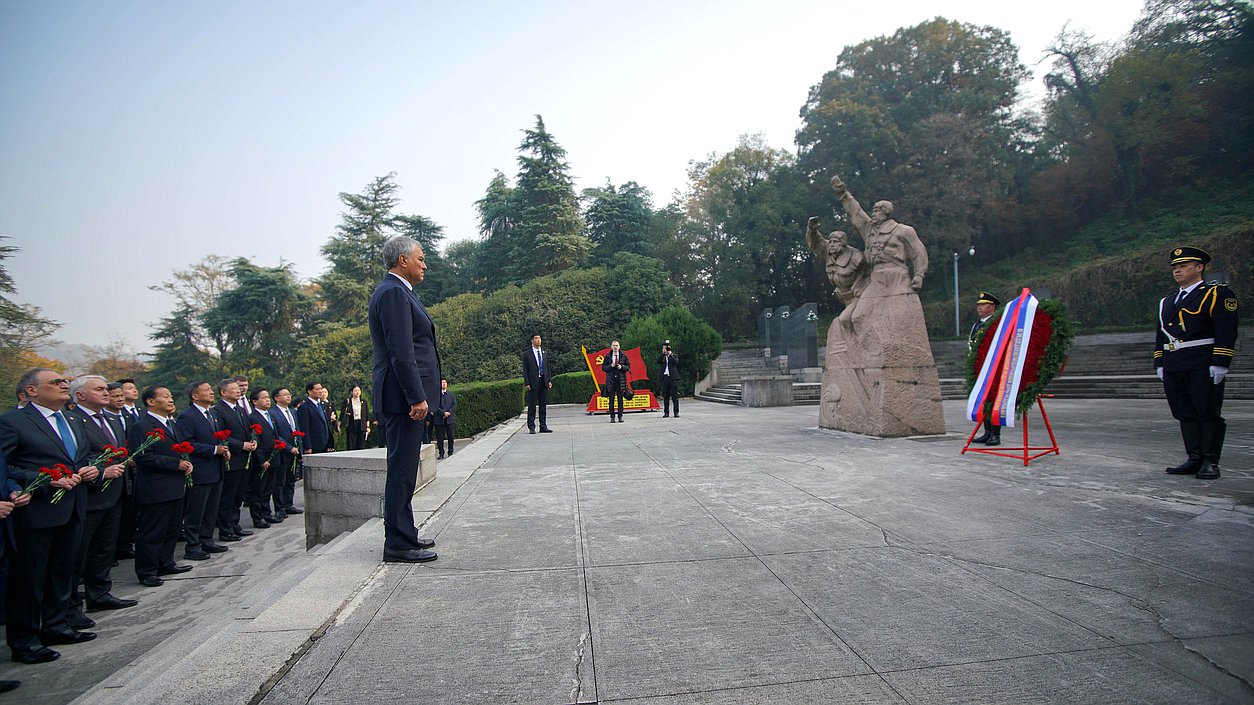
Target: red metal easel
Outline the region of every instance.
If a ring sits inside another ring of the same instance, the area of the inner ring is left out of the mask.
[[[977,424],[970,434],[961,452],[963,454],[970,452],[1013,458],[1022,460],[1025,467],[1029,465],[1030,461],[1050,453],[1060,455],[1060,448],[1055,437],[1041,398],[1054,398],[1052,394],[1038,396],[1036,400],[1052,446],[1030,446],[1028,438],[1028,409],[1022,415],[1023,446],[1017,447],[971,448],[972,439],[983,426],[982,422]]]

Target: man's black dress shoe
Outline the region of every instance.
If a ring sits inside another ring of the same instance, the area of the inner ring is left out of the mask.
[[[298,508],[294,506],[289,506],[284,509],[286,514],[291,515],[296,515],[303,514],[303,510]]]
[[[0,693],[13,691],[20,686],[20,681],[14,680],[0,680]]]
[[[113,610],[129,608],[137,605],[139,601],[132,599],[122,599],[107,593],[101,598],[94,601],[89,600],[86,607],[87,611],[92,612],[106,610]]]
[[[93,632],[80,631],[71,629],[67,629],[55,632],[42,632],[39,636],[40,642],[46,646],[75,644],[84,643],[95,639],[97,635]]]
[[[553,433],[553,429],[546,427],[541,427],[539,431],[541,433]]]
[[[251,536],[255,533],[254,531],[242,529],[241,527],[237,527],[234,533],[234,535],[241,537]]]
[[[286,515],[271,515],[265,517],[265,521],[270,524],[274,524],[281,523],[286,517]]]
[[[186,573],[192,570],[194,566],[183,564],[174,564],[176,565],[162,567],[158,569],[157,574],[159,576],[178,574]]]
[[[677,410],[674,415],[674,417],[679,418],[680,416],[679,412]]]
[[[1197,478],[1206,480],[1219,478],[1221,474],[1219,465],[1205,460],[1197,473]]]
[[[274,518],[280,522],[289,517],[285,511],[280,510],[274,514]],[[272,522],[273,524],[273,519]]]
[[[41,645],[37,645],[36,647],[23,649],[14,649],[11,656],[12,661],[30,665],[54,661],[60,657],[60,653]]]
[[[437,559],[437,553],[419,549],[396,551],[388,549],[384,549],[383,556],[383,562],[391,562],[414,563],[431,561]]]
[[[115,552],[115,558],[120,559],[131,559],[135,558],[135,553],[132,546],[121,546]]]
[[[75,605],[67,617],[66,624],[71,628],[77,630],[89,629],[96,626],[96,622],[85,615]]]
[[[1178,466],[1166,468],[1165,473],[1175,475],[1188,475],[1198,473],[1201,467],[1201,462],[1193,459],[1189,459],[1184,463]]]
[[[450,448],[450,449],[448,452],[448,456],[449,456],[453,455],[455,451],[454,450]]]
[[[242,537],[232,534],[219,534],[218,540],[226,543],[242,541]]]
[[[663,416],[663,418],[669,418],[670,416],[670,414],[669,413],[665,413]]]
[[[268,521],[262,520],[260,521],[254,521],[253,523],[255,529],[269,529],[271,525]]]
[[[420,549],[427,549],[431,548],[435,546],[435,541],[432,539],[426,539],[420,538],[417,540],[417,544]]]
[[[145,576],[140,578],[139,577],[139,582],[142,586],[149,587],[157,587],[163,585],[165,581],[156,576]]]
[[[202,544],[201,549],[206,553],[212,554],[215,553],[223,553],[229,550],[228,547],[214,543],[207,544]]]
[[[534,429],[530,429],[528,433],[533,435],[537,433],[538,432]]]
[[[184,557],[186,560],[201,561],[209,559],[209,554],[201,549],[196,551],[186,551]]]
[[[438,454],[437,459],[445,459],[446,456],[442,453],[440,454]]]

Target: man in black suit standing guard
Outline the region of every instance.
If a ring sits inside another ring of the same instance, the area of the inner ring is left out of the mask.
[[[49,662],[61,655],[47,646],[80,643],[94,639],[96,633],[73,630],[68,624],[75,560],[86,512],[86,502],[78,483],[96,479],[99,469],[87,465],[89,450],[87,439],[66,419],[63,409],[69,400],[68,381],[52,369],[36,368],[25,373],[19,383],[29,403],[0,417],[0,452],[9,464],[10,477],[27,487],[40,475],[40,469],[61,464],[77,472],[34,491],[29,504],[16,514],[16,546],[8,578],[6,638],[14,661],[29,664]],[[51,502],[56,490],[67,490],[59,502]]]
[[[182,458],[173,448],[175,443],[186,440],[180,436],[174,419],[175,403],[173,393],[167,387],[153,386],[142,391],[141,402],[145,409],[128,428],[128,448],[138,448],[145,442],[148,433],[158,430],[164,432],[165,440],[155,442],[140,455],[131,459],[135,467],[135,501],[139,512],[135,540],[135,571],[140,584],[146,587],[157,587],[165,583],[160,576],[188,572],[192,566],[175,562],[174,552],[184,515],[183,507],[187,481],[195,469],[192,462]]]
[[[998,298],[986,291],[981,291],[978,296],[976,304],[976,310],[979,320],[974,323],[969,333],[969,348],[974,347],[978,335],[986,328],[1001,302]],[[972,439],[971,443],[982,443],[989,446],[1000,446],[1000,433],[1001,427],[993,425],[991,419],[991,414],[986,414],[983,424],[984,428],[984,433],[978,437]]]
[[[674,416],[679,418],[679,397],[678,390],[679,368],[679,356],[671,351],[671,340],[665,340],[663,345],[662,352],[658,360],[658,367],[661,380],[661,386],[663,397],[664,418],[669,417],[672,401],[674,408]]]
[[[536,433],[536,418],[538,410],[540,433],[552,433],[551,429],[547,426],[547,400],[548,390],[552,388],[551,376],[548,361],[542,349],[542,336],[536,332],[531,339],[531,347],[521,355],[523,359],[524,383],[526,392],[528,413],[527,424],[531,435]]]
[[[434,546],[434,540],[419,538],[413,516],[411,500],[416,486],[424,419],[438,403],[440,368],[433,323],[412,287],[424,280],[426,266],[424,252],[418,242],[405,236],[394,236],[383,245],[383,258],[389,271],[373,292],[368,307],[368,318],[373,350],[372,384],[374,406],[382,417],[387,443],[387,474],[384,502],[385,541],[383,555],[384,562],[423,562],[437,559],[437,553],[426,550]]]
[[[602,369],[605,375],[611,424],[616,421],[614,408],[616,398],[618,403],[617,422],[623,422],[624,393],[629,383],[630,362],[625,354],[620,351],[620,342],[616,340],[611,343],[611,351],[607,355],[602,365]]]
[[[439,459],[443,459],[447,456],[451,456],[454,452],[454,443],[457,401],[455,393],[448,389],[447,380],[442,379],[439,405],[434,415],[434,421]],[[444,447],[447,439],[447,453]]]

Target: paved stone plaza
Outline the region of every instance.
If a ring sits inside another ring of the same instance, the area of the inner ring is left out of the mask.
[[[620,426],[570,407],[552,415],[555,435],[514,434],[455,492],[429,523],[442,557],[432,565],[384,567],[339,619],[270,691],[263,703],[981,703],[1254,702],[1254,478],[1240,468],[1254,468],[1254,404],[1231,405],[1226,477],[1216,484],[1165,475],[1161,466],[1176,459],[1179,443],[1162,402],[1085,402],[1052,405],[1064,456],[1040,460],[1028,470],[1010,460],[958,456],[959,441],[878,440],[819,430],[814,406],[755,410],[687,403],[679,420],[633,414]],[[964,428],[960,403],[947,403],[950,429]]]
[[[1164,475],[1162,466],[1179,460],[1179,440],[1163,401],[1056,401],[1048,407],[1064,452],[1024,466],[1009,459],[959,455],[962,403],[945,402],[950,438],[878,440],[818,429],[816,407],[750,409],[687,401],[679,420],[638,413],[619,426],[570,406],[551,410],[554,435],[529,435],[517,419],[441,462],[438,478],[414,500],[441,555],[434,564],[379,566],[381,529],[377,519],[319,552],[301,553],[299,526],[291,522],[157,590],[138,588],[124,561],[117,595],[144,599],[142,607],[99,617],[101,640],[63,648],[63,660],[49,666],[3,665],[0,675],[24,680],[4,702],[93,703],[578,703],[1254,703],[1254,402],[1228,403],[1229,435],[1221,481]]]

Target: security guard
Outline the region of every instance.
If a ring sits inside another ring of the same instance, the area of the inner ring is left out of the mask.
[[[976,310],[979,320],[973,324],[969,334],[969,348],[973,348],[977,337],[988,325],[1001,301],[992,294],[986,291],[980,291],[976,303]],[[984,421],[984,434],[971,440],[975,443],[981,443],[991,446],[1000,445],[1000,426],[994,426],[991,422],[991,414],[986,414]]]
[[[1171,250],[1169,262],[1179,291],[1160,300],[1158,307],[1158,328],[1153,356],[1157,374],[1161,380],[1173,415],[1179,422],[1188,460],[1179,466],[1166,468],[1168,474],[1196,474],[1199,479],[1214,479],[1220,476],[1219,462],[1226,429],[1221,413],[1225,377],[1234,358],[1238,324],[1238,302],[1233,292],[1224,284],[1203,281],[1204,269],[1211,259],[1209,254],[1198,248],[1182,246]]]

